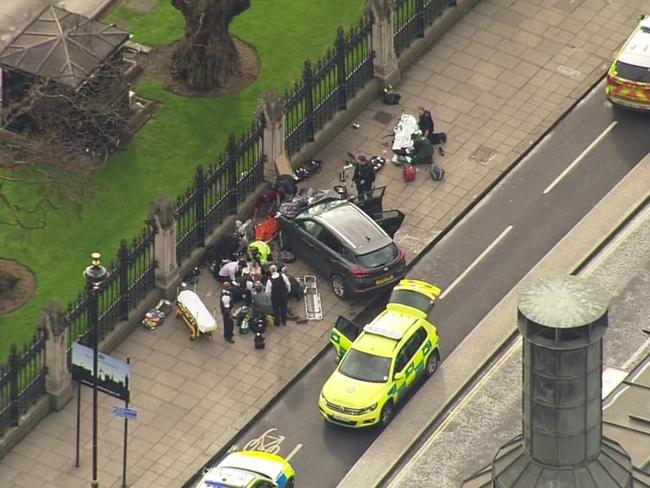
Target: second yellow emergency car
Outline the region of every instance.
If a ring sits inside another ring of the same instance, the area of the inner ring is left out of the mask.
[[[440,358],[438,337],[436,327],[428,321],[436,298],[440,295],[440,289],[422,281],[404,279],[394,288],[386,309],[361,330],[341,316],[331,334],[331,340],[338,352],[339,365],[322,388],[319,401],[320,412],[327,421],[344,426],[359,428],[380,424],[384,426],[390,422],[399,403],[420,377],[429,377],[436,371]]]
[[[197,488],[295,488],[295,473],[289,463],[284,459],[274,454],[256,451],[240,451],[230,453],[216,466],[206,471]]]
[[[618,105],[639,110],[650,110],[650,17],[641,17],[639,24],[618,53],[607,74],[606,95],[611,102]]]

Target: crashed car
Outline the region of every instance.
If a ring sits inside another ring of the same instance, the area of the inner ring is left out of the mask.
[[[404,279],[394,288],[386,309],[361,329],[349,320],[339,317],[329,339],[336,349],[339,364],[322,388],[319,400],[319,411],[326,421],[347,427],[360,428],[376,425],[386,426],[392,419],[398,405],[407,395],[420,378],[429,378],[437,369],[440,359],[437,329],[429,319],[435,301],[440,294],[439,288],[424,281]]]
[[[290,250],[307,262],[318,272],[329,279],[334,294],[338,297],[344,299],[352,295],[360,295],[393,285],[404,277],[406,265],[404,252],[398,249],[392,238],[404,219],[404,214],[397,210],[383,212],[376,198],[369,197],[358,205],[336,197],[316,198],[308,202],[304,208],[294,214],[279,212],[280,227],[279,238],[281,248]],[[359,206],[367,208],[365,213]]]

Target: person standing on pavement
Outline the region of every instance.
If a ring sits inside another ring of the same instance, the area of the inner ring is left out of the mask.
[[[285,274],[278,272],[277,265],[271,265],[269,268],[270,276],[266,286],[266,293],[271,295],[271,303],[275,319],[275,326],[286,325],[287,317],[288,298],[291,290],[291,284]]]
[[[418,125],[422,133],[431,143],[433,145],[445,143],[447,138],[446,133],[443,132],[439,133],[434,133],[434,123],[430,111],[425,110],[423,107],[418,107]],[[444,151],[441,146],[438,149],[441,156],[444,156]]]
[[[371,191],[375,177],[375,173],[374,169],[365,156],[361,155],[356,157],[356,165],[352,179],[355,183],[357,191],[358,198],[363,198]]]
[[[223,334],[226,341],[230,343],[234,343],[233,335],[234,325],[234,321],[232,315],[232,311],[231,282],[224,282],[220,299],[220,305],[223,321],[224,330]]]

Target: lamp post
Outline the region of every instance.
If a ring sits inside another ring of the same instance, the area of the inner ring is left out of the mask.
[[[92,440],[92,475],[91,488],[98,488],[97,469],[97,409],[98,387],[98,333],[99,311],[99,292],[102,284],[108,275],[108,271],[101,264],[100,260],[101,256],[97,251],[91,254],[92,260],[92,264],[84,269],[84,275],[86,280],[89,297],[88,307],[89,313],[89,328],[92,332],[93,364],[93,417]]]

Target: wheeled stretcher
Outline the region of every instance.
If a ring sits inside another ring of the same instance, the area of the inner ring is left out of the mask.
[[[177,316],[181,316],[190,329],[191,334],[189,339],[194,340],[202,334],[212,337],[212,332],[217,329],[216,321],[212,315],[196,293],[190,290],[183,290],[178,294],[177,301]]]

